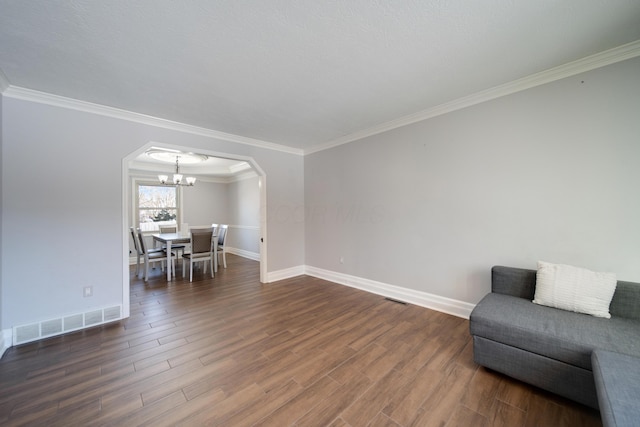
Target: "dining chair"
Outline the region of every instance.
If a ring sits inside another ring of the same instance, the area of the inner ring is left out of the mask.
[[[140,272],[141,258],[143,254],[140,248],[139,241],[138,236],[137,238],[136,232],[133,226],[131,226],[130,229],[131,236],[134,244],[134,248],[136,252],[136,277],[140,277]],[[164,252],[165,250],[161,248],[151,248],[146,251],[150,252]],[[164,263],[162,267],[164,270]]]
[[[222,256],[223,264],[224,268],[227,268],[226,259],[226,240],[228,228],[228,225],[224,224],[218,225],[217,234],[217,243],[218,265],[219,263],[220,256]]]
[[[182,261],[182,273],[184,279],[186,272],[185,261],[189,261],[190,267],[190,282],[192,282],[193,274],[193,265],[197,262],[205,262],[204,267],[204,273],[206,273],[206,261],[209,261],[211,272],[211,278],[215,277],[213,259],[213,232],[212,228],[208,228],[204,229],[192,229],[190,241],[191,251],[190,253],[183,254]]]
[[[177,233],[178,231],[177,226],[161,226],[159,227],[160,233]],[[173,245],[172,243],[172,252],[174,249],[179,256],[180,251],[183,255],[185,252],[185,245]]]
[[[139,277],[140,269],[140,265],[141,255],[138,242],[138,237],[137,239],[136,235],[133,225],[130,229],[131,236],[133,240],[134,247],[136,254],[136,277]]]
[[[155,262],[161,262],[164,264],[167,260],[167,252],[161,248],[153,249],[146,249],[144,241],[144,237],[139,227],[137,229],[138,241],[138,245],[140,253],[144,260],[144,281],[147,281],[148,279],[149,264]],[[172,268],[173,274],[175,277],[175,255],[172,251]]]

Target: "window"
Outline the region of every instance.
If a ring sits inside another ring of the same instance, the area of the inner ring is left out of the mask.
[[[137,214],[139,226],[142,232],[157,231],[161,225],[176,225],[179,219],[178,198],[178,187],[147,184],[137,184]]]

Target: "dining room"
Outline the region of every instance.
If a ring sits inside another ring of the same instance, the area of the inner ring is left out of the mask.
[[[127,225],[138,232],[132,234],[129,240],[129,264],[135,266],[135,271],[145,273],[145,255],[140,256],[140,245],[150,251],[165,248],[165,257],[167,242],[174,247],[168,251],[170,262],[154,263],[149,266],[148,273],[152,277],[166,276],[167,281],[172,279],[172,264],[180,277],[182,273],[182,257],[190,251],[190,231],[213,227],[216,268],[220,257],[220,265],[223,269],[227,252],[260,262],[260,177],[249,162],[170,148],[151,146],[129,161],[128,178],[128,200]],[[204,268],[196,268],[196,275],[205,274]],[[143,238],[142,246],[134,237]],[[220,230],[224,225],[224,235]],[[187,262],[187,277],[189,268]]]

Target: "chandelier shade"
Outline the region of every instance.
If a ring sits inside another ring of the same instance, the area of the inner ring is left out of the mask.
[[[196,181],[196,177],[186,177],[185,179],[186,183],[183,183],[183,174],[180,173],[179,166],[179,160],[180,156],[176,154],[175,171],[172,177],[171,182],[168,175],[158,175],[158,178],[161,184],[165,185],[180,186],[193,186]]]

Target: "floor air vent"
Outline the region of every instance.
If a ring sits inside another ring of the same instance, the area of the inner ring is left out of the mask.
[[[18,326],[13,328],[13,345],[22,344],[40,339],[54,336],[69,332],[118,320],[122,318],[122,309],[120,305],[87,311],[89,312],[75,314],[59,318],[46,320],[41,322]]]
[[[391,298],[387,297],[384,299],[395,303],[396,303],[404,305],[407,305],[407,303],[403,301],[398,300]]]

